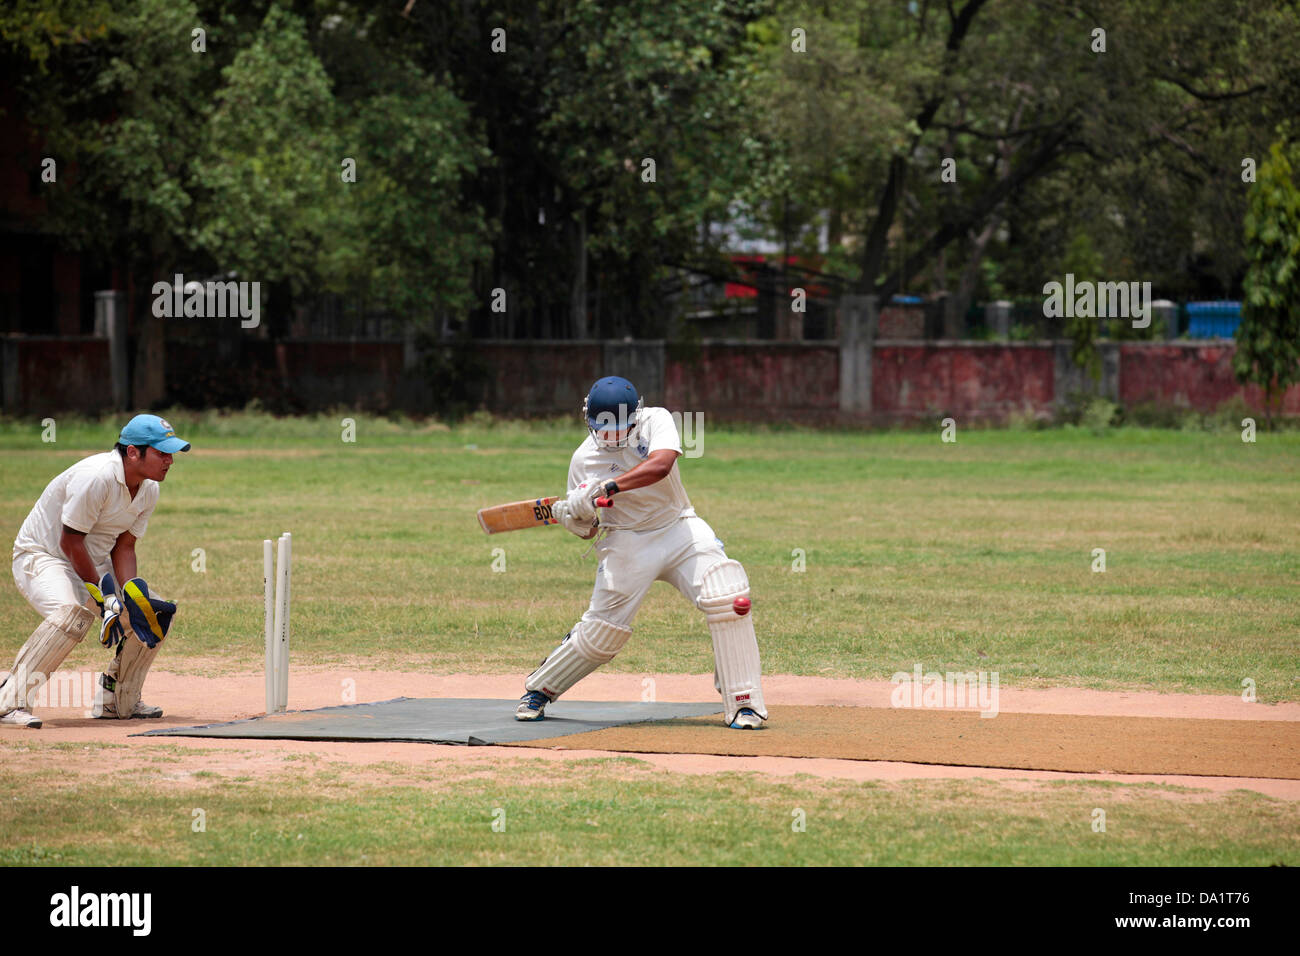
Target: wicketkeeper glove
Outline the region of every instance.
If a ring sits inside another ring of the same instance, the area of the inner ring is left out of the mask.
[[[124,632],[120,618],[124,607],[117,593],[117,585],[112,572],[103,575],[98,586],[89,582],[85,582],[86,587],[98,605],[101,616],[100,643],[105,647],[113,647],[123,638]]]
[[[177,608],[175,603],[150,596],[148,586],[141,577],[130,579],[122,588],[122,601],[125,607],[131,629],[140,640],[150,648],[156,647],[166,636]]]

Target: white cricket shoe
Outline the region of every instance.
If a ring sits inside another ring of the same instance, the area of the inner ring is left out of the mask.
[[[736,715],[730,726],[733,729],[749,730],[761,728],[764,721],[755,711],[749,708],[742,708]]]
[[[118,715],[115,704],[115,692],[102,690],[102,693],[97,696],[92,709],[91,716],[98,719],[116,719]],[[132,718],[160,718],[164,715],[161,707],[147,704],[140,699],[136,704],[131,715]]]
[[[0,723],[25,727],[32,729],[40,729],[43,725],[43,721],[28,711],[20,708],[8,712],[0,716]]]
[[[544,693],[537,691],[530,691],[521,698],[515,713],[515,719],[521,721],[531,721],[543,719],[545,707],[551,700]]]

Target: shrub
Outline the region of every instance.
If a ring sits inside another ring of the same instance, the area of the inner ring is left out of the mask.
[[[1115,421],[1120,410],[1116,404],[1107,399],[1100,397],[1094,397],[1084,406],[1080,420],[1080,426],[1086,428],[1095,435],[1105,434]]]

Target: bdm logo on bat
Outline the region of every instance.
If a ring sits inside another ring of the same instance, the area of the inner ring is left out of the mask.
[[[55,893],[50,900],[51,905],[50,926],[67,928],[130,927],[134,936],[149,936],[151,929],[152,893],[82,893],[77,885],[73,885],[69,893]]]

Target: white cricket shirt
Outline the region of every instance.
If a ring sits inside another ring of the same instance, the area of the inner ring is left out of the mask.
[[[144,478],[133,500],[126,486],[122,460],[117,450],[86,457],[60,474],[49,483],[18,532],[14,545],[15,554],[21,551],[46,553],[67,560],[60,545],[62,526],[86,533],[86,549],[96,569],[108,565],[110,553],[121,533],[128,530],[137,538],[142,537],[160,494],[157,481]]]
[[[678,430],[670,412],[662,407],[642,409],[633,439],[628,446],[608,449],[599,447],[590,433],[572,456],[567,487],[571,490],[588,478],[617,481],[618,477],[645,461],[653,451],[664,450],[682,451]],[[613,507],[600,510],[600,526],[610,529],[651,530],[661,528],[682,517],[694,517],[695,513],[685,492],[676,461],[667,476],[651,486],[619,492],[613,499]]]

